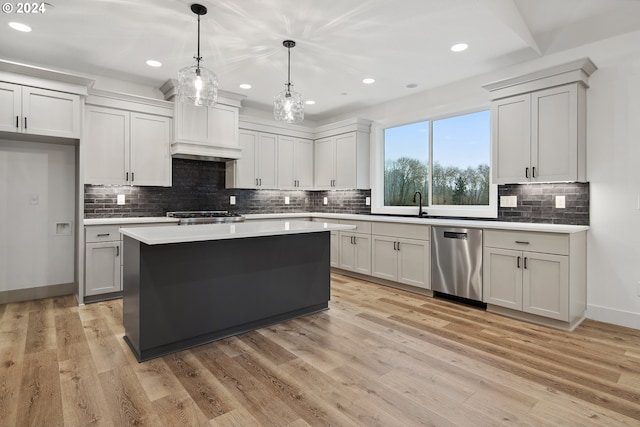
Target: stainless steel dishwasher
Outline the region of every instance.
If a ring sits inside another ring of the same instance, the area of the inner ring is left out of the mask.
[[[458,228],[432,226],[431,243],[431,286],[433,291],[462,298],[478,301],[482,301],[482,229]]]

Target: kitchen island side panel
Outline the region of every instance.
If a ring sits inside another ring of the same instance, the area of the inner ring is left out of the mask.
[[[124,285],[125,311],[132,310],[125,318],[126,338],[139,360],[151,358],[327,308],[330,295],[330,232],[298,234],[157,245],[148,245],[129,239],[137,243],[138,258],[129,252],[129,240],[125,239],[125,281]],[[130,268],[130,259],[139,266]],[[134,312],[137,305],[138,319]],[[136,319],[138,328],[136,342]]]

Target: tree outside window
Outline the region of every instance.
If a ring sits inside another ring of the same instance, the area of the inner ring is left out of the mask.
[[[386,129],[384,136],[385,169],[384,174],[384,206],[414,206],[413,195],[416,191],[422,191],[424,201],[428,200],[430,205],[481,206],[488,206],[490,202],[490,116],[488,110],[432,121],[427,121]],[[429,152],[433,152],[433,159],[429,160]],[[428,174],[431,163],[432,173]],[[429,195],[429,187],[433,191]]]

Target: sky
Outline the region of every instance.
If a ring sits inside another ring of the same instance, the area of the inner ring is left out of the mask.
[[[478,112],[434,121],[433,134],[434,141],[433,148],[434,162],[438,162],[444,166],[455,166],[465,169],[469,166],[475,167],[482,163],[490,165],[490,110]],[[416,158],[427,161],[428,155],[429,121],[425,121],[407,125],[385,129],[385,160],[394,160],[404,156]]]

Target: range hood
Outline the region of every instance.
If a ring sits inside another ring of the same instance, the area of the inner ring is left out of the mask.
[[[198,107],[190,104],[182,103],[177,100],[175,90],[177,83],[174,79],[169,79],[160,89],[164,94],[166,99],[174,102],[174,118],[171,151],[172,157],[197,160],[220,161],[236,160],[242,157],[242,151],[239,145],[239,124],[238,115],[242,100],[246,96],[218,90],[218,102],[212,107]]]

